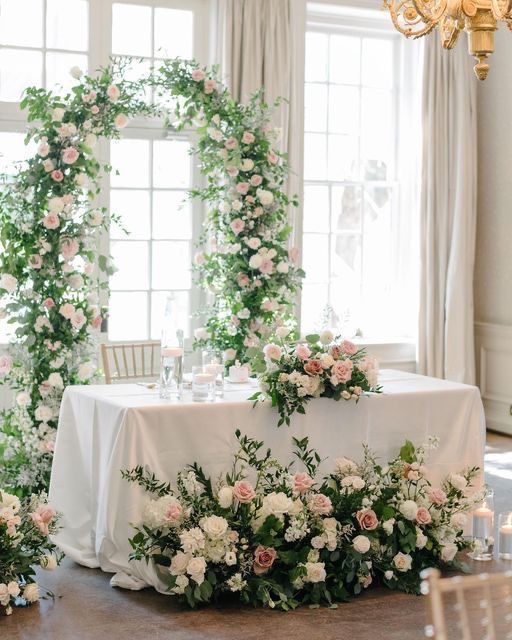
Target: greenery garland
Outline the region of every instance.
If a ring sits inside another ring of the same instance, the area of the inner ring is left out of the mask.
[[[287,242],[290,232],[286,209],[292,203],[281,188],[288,172],[285,158],[274,149],[275,132],[269,124],[270,110],[259,93],[246,105],[238,105],[215,77],[215,70],[201,69],[196,62],[177,60],[167,61],[147,78],[132,83],[124,78],[127,63],[113,63],[93,77],[82,77],[79,68],[71,69],[79,83],[64,97],[42,89],[27,88],[21,107],[27,110],[30,124],[25,142],[37,143],[37,154],[17,168],[15,175],[5,183],[0,196],[0,312],[16,329],[10,353],[0,357],[0,383],[7,383],[16,393],[16,404],[2,414],[0,482],[23,496],[48,488],[61,397],[65,386],[86,383],[94,376],[94,333],[99,331],[107,310],[99,305],[101,274],[112,274],[110,258],[99,253],[99,231],[117,220],[115,215],[92,206],[102,169],[93,153],[98,138],[117,138],[132,116],[172,113],[177,127],[195,126],[198,135],[197,154],[202,172],[207,176],[207,187],[191,192],[209,205],[204,237],[206,248],[194,257],[199,281],[214,297],[203,329],[196,333],[197,344],[224,351],[227,361],[247,361],[246,348],[257,345],[279,325],[293,326],[293,300],[304,272],[294,266],[296,251],[288,253]],[[160,104],[150,106],[140,97],[147,86],[154,85]]]

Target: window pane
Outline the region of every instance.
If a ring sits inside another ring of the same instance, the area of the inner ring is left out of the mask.
[[[321,134],[306,134],[304,141],[304,175],[305,179],[324,179],[327,172],[327,144],[326,136]]]
[[[155,141],[153,149],[153,181],[155,187],[166,188],[181,188],[189,186],[190,182],[190,170],[191,158],[189,154],[190,145],[187,141],[175,140],[170,141]]]
[[[77,85],[77,80],[72,77],[69,70],[74,66],[79,67],[82,71],[87,72],[87,66],[88,60],[86,55],[69,53],[60,53],[50,52],[46,54],[47,73],[46,84],[47,88],[52,89],[58,84],[65,90],[70,90],[72,87]]]
[[[328,175],[330,180],[335,180],[340,181],[354,179],[357,177],[358,169],[358,138],[338,135],[330,135],[328,146]]]
[[[306,84],[305,89],[305,131],[326,131],[327,127],[327,86],[318,84]]]
[[[108,332],[109,340],[113,341],[134,340],[144,340],[148,338],[147,315],[147,292],[112,292],[109,301],[109,319],[108,324],[109,328]]]
[[[153,194],[153,237],[157,239],[192,239],[192,215],[190,202],[186,200],[186,191],[158,191]]]
[[[154,56],[166,58],[181,57],[188,59],[193,58],[193,13],[190,11],[159,8],[155,8],[154,39]]]
[[[302,333],[317,330],[321,328],[322,312],[328,302],[328,288],[327,284],[316,285],[304,284],[302,289],[301,316],[301,329]]]
[[[150,143],[146,140],[140,140],[125,139],[121,140],[116,140],[111,142],[111,163],[113,170],[111,174],[110,181],[112,186],[129,187],[137,188],[144,187],[149,187],[149,159]],[[116,176],[116,169],[120,173]]]
[[[393,84],[393,42],[389,40],[373,38],[364,38],[362,48],[362,84],[368,86],[386,88],[391,88]]]
[[[110,194],[110,209],[112,213],[121,216],[121,226],[131,234],[127,237],[117,224],[112,224],[110,228],[110,237],[113,239],[125,239],[128,237],[135,240],[143,240],[150,239],[150,199],[148,191],[128,190],[112,190]]]
[[[320,33],[307,32],[306,38],[305,77],[306,81],[327,81],[328,46],[328,35]]]
[[[361,142],[362,168],[363,174],[371,177],[372,171],[381,163],[381,169],[373,179],[391,179],[390,170],[393,165],[393,157],[394,149],[393,138],[392,95],[389,91],[374,89],[363,89],[362,96],[362,133]]]
[[[168,288],[179,289],[188,289],[191,285],[191,268],[190,243],[183,241],[155,241],[153,245],[152,276],[152,287],[155,289],[164,289]]]
[[[342,84],[359,84],[360,80],[360,75],[361,39],[357,37],[336,35],[331,35],[330,42],[329,78],[330,82]]]
[[[43,0],[0,0],[0,43],[20,46],[41,47],[43,43]]]
[[[311,282],[327,283],[329,278],[329,236],[326,234],[313,234],[305,233],[303,240],[303,267],[306,272],[308,282],[313,283]]]
[[[126,80],[136,82],[149,76],[152,64],[150,60],[125,58],[121,56],[115,58],[125,63],[123,75]],[[147,86],[137,92],[136,96],[140,99],[151,101],[152,97],[152,91],[151,87]]]
[[[348,234],[344,235],[333,236],[331,240],[332,244],[331,249],[332,253],[331,272],[331,277],[346,283],[348,288],[350,283],[359,287],[361,268],[361,236],[358,234]]]
[[[157,340],[161,338],[161,334],[166,302],[169,291],[159,291],[151,293],[151,340]],[[183,329],[185,339],[190,338],[190,317],[191,313],[190,306],[190,293],[182,291],[174,291],[174,309],[176,313],[178,326]]]
[[[47,0],[47,19],[46,23],[47,29],[46,36],[48,48],[52,48],[85,51],[88,49],[88,0]]]
[[[304,190],[304,209],[303,232],[329,232],[329,195],[327,186],[321,186],[305,185]]]
[[[128,290],[145,289],[149,288],[149,258],[148,243],[140,241],[116,241],[111,243],[111,252],[115,266],[118,270],[110,279],[110,288],[118,290]]]
[[[359,131],[359,115],[360,107],[359,88],[354,87],[336,86],[329,87],[329,131],[332,133],[338,133],[354,135],[358,135]]]
[[[0,49],[0,101],[19,101],[25,88],[32,86],[40,87],[42,83],[42,53],[37,51],[10,49]]]
[[[15,163],[29,158],[34,154],[36,147],[34,142],[29,143],[29,145],[24,145],[24,134],[15,132],[0,132],[0,173],[7,173],[13,176],[16,171]]]
[[[152,12],[151,7],[145,6],[122,4],[114,3],[112,10],[112,52],[115,54],[122,54],[134,56],[151,56],[152,52],[152,40],[151,36],[152,26]]]
[[[333,187],[332,192],[332,212],[331,227],[333,232],[348,230],[361,230],[362,214],[361,216],[362,202],[362,191],[360,187],[350,186],[344,187]]]

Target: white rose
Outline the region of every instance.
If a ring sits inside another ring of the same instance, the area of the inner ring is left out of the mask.
[[[188,563],[186,571],[198,584],[202,584],[204,580],[204,574],[206,570],[206,562],[205,558],[200,556],[192,558]]]
[[[12,293],[15,289],[18,281],[15,277],[7,273],[3,273],[0,278],[0,289],[5,289],[8,293]]]
[[[370,541],[368,537],[363,535],[357,535],[354,539],[352,543],[355,550],[363,554],[367,552],[370,548]]]
[[[195,330],[194,333],[196,340],[208,340],[210,336],[210,332],[204,327],[200,327]]]
[[[287,327],[283,326],[279,326],[276,330],[276,336],[282,339],[286,337],[290,333],[290,329]]]
[[[65,205],[64,200],[60,197],[53,197],[48,200],[48,208],[50,212],[55,213],[61,213],[63,210]]]
[[[263,261],[263,260],[262,256],[258,254],[254,254],[250,259],[249,262],[249,266],[253,269],[258,269],[261,265]]]
[[[226,519],[220,516],[212,515],[201,520],[200,525],[203,530],[210,538],[214,540],[218,540],[224,537],[228,529],[228,523]]]
[[[169,570],[170,574],[174,576],[181,575],[185,573],[188,565],[192,557],[190,554],[179,551],[172,557],[171,564]]]
[[[56,569],[57,565],[58,565],[56,556],[53,554],[46,554],[48,555],[43,556],[40,563],[41,568],[48,571],[52,571]]]
[[[237,199],[238,200],[233,201],[232,206],[233,210],[238,211],[240,211],[241,210],[243,206],[241,201]]]
[[[269,206],[273,203],[274,197],[272,192],[260,188],[256,190],[256,194],[259,200],[263,206]]]
[[[326,580],[326,575],[325,566],[323,562],[307,562],[305,565],[306,571],[307,569],[306,581],[313,583],[322,582]]]
[[[6,606],[9,604],[11,597],[8,591],[8,586],[4,583],[0,583],[0,604],[4,606]]]
[[[289,269],[289,266],[287,262],[282,261],[277,264],[276,269],[279,273],[285,274],[288,273]]]
[[[27,392],[20,392],[16,397],[16,402],[18,406],[23,407],[27,407],[31,400],[30,394]]]
[[[467,485],[467,481],[466,480],[462,475],[454,473],[452,473],[449,477],[449,481],[452,486],[457,489],[462,491],[462,490],[466,489]]]
[[[315,549],[323,549],[325,546],[325,541],[323,537],[324,536],[314,536],[311,540],[311,546]]]
[[[453,527],[458,530],[464,529],[467,523],[467,516],[463,513],[456,513],[451,517],[450,522]]]
[[[331,355],[327,353],[322,353],[319,359],[322,366],[322,368],[327,369],[331,367],[334,363],[334,359]]]
[[[396,519],[392,518],[385,521],[384,521],[382,525],[385,532],[390,536],[393,532],[393,525],[395,524],[395,520]]]
[[[231,551],[229,551],[225,554],[224,561],[227,566],[232,566],[236,565],[237,561],[237,557],[235,552]]]
[[[225,509],[229,508],[232,504],[233,498],[233,492],[232,487],[226,486],[222,486],[219,490],[217,498],[220,506]]]
[[[91,148],[91,149],[95,147],[97,142],[97,137],[94,133],[89,133],[85,138],[84,142],[87,147]]]
[[[184,575],[178,575],[176,578],[175,585],[173,589],[172,590],[173,593],[178,594],[183,594],[186,588],[189,584],[189,579]]]
[[[75,176],[74,180],[76,185],[79,187],[86,187],[88,183],[88,178],[86,174],[84,173],[79,173],[79,174]]]
[[[254,167],[254,161],[251,159],[245,158],[247,159],[243,159],[242,164],[242,170],[245,171],[251,171]]]
[[[322,522],[324,530],[327,532],[327,531],[332,532],[336,532],[337,530],[338,523],[336,519],[331,517],[327,518],[324,518]]]
[[[21,504],[19,498],[16,496],[3,491],[0,491],[0,507],[3,509],[10,509],[14,515],[19,511]]]
[[[428,539],[426,535],[420,530],[417,529],[416,534],[416,548],[418,549],[422,549],[426,546]]]
[[[48,382],[51,386],[55,388],[62,389],[64,388],[64,385],[63,380],[60,374],[56,372],[50,374],[48,378]]]
[[[406,572],[410,570],[412,565],[412,557],[408,554],[403,554],[402,552],[398,552],[393,559],[393,563],[397,570],[401,572]]]
[[[393,578],[394,574],[394,572],[390,570],[389,570],[384,573],[384,576],[386,580],[390,580]]]
[[[65,109],[56,107],[58,108],[53,108],[52,115],[52,121],[56,122],[60,122],[62,121],[65,114]]]
[[[448,543],[442,547],[441,553],[441,557],[444,562],[452,562],[458,550],[456,543]]]
[[[92,211],[88,214],[88,221],[91,226],[95,227],[99,226],[103,223],[104,217],[104,213],[97,209]]]
[[[219,209],[220,211],[225,214],[229,213],[231,210],[231,205],[228,201],[224,201],[220,204]]]
[[[55,166],[52,160],[50,159],[45,159],[42,164],[45,171],[48,173],[54,170],[55,168]]]
[[[223,353],[225,359],[230,361],[235,359],[237,354],[237,351],[234,349],[228,349],[224,351],[224,355]]]
[[[91,378],[95,371],[96,367],[92,362],[86,362],[79,365],[77,372],[77,376],[80,381],[85,381]]]
[[[352,480],[352,485],[354,489],[359,490],[363,489],[364,488],[366,483],[365,482],[362,478],[358,476],[354,476]]]
[[[20,593],[20,588],[18,582],[14,581],[12,581],[7,584],[7,592],[13,597],[17,597]]]
[[[282,492],[273,492],[263,498],[262,511],[266,514],[271,514],[279,517],[289,512],[293,505],[292,499]]]
[[[271,360],[280,360],[282,353],[282,349],[278,345],[270,343],[263,348],[263,352],[266,357]]]
[[[344,457],[336,458],[335,462],[336,470],[339,475],[345,475],[349,474],[351,478],[356,477],[352,475],[357,471],[357,466],[355,462],[351,459]]]
[[[405,518],[411,521],[415,520],[418,509],[418,506],[416,502],[412,500],[406,500],[400,507],[400,512],[403,514]]]
[[[329,344],[334,341],[334,336],[332,332],[328,330],[324,330],[320,335],[320,342],[325,345]]]
[[[31,603],[35,602],[39,600],[39,588],[37,583],[31,583],[26,585],[23,591],[23,597],[27,602]]]
[[[53,416],[53,412],[51,408],[45,405],[39,405],[35,411],[35,420],[47,423]]]

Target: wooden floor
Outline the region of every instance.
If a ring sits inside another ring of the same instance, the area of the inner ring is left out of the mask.
[[[233,607],[213,608],[192,612],[180,608],[172,598],[161,595],[150,589],[134,592],[110,588],[109,575],[65,561],[62,567],[52,573],[41,572],[40,582],[56,594],[56,600],[47,600],[26,609],[17,609],[11,617],[0,619],[0,638],[12,640],[115,640],[119,639],[134,640],[165,638],[175,640],[270,640],[275,638],[301,640],[419,640],[424,637],[424,598],[378,589],[370,590],[350,603],[340,605],[337,610],[303,608],[295,612],[285,614],[267,610]],[[486,464],[488,482],[496,489],[496,511],[512,509],[512,438],[488,433]],[[480,563],[474,569],[495,571],[506,567],[495,563]]]

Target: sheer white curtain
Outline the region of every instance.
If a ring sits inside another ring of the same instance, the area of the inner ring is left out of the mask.
[[[297,194],[302,199],[303,136],[304,46],[306,15],[306,0],[216,0],[216,15],[214,36],[213,61],[220,64],[222,76],[235,99],[244,103],[254,92],[264,88],[266,102],[270,104],[279,96],[286,100],[275,113],[274,124],[283,130],[280,141],[281,151],[288,153],[292,173],[286,187],[289,195]],[[296,211],[292,220],[294,230],[292,242],[297,245],[301,235],[300,216]]]
[[[473,290],[477,202],[476,197],[477,179],[476,149],[477,145],[476,92],[477,81],[473,74],[472,62],[462,41],[451,53],[442,50],[436,37],[429,37],[425,43],[422,110],[423,150],[420,216],[420,237],[421,269],[418,362],[421,373],[467,383],[475,382]]]

